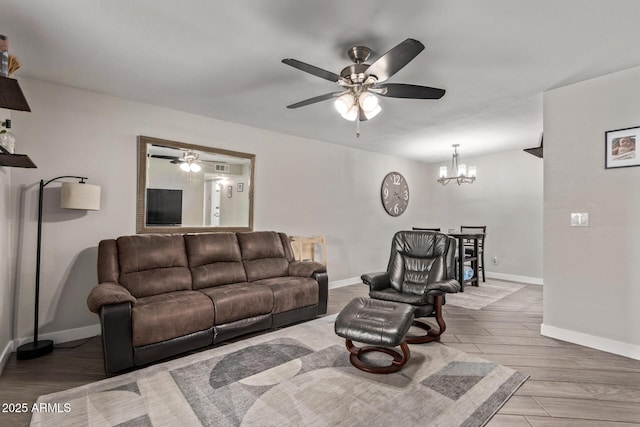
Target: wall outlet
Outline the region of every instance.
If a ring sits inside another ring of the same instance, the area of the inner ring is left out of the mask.
[[[498,257],[493,257],[492,261],[494,265],[498,265],[499,261],[498,263]]]

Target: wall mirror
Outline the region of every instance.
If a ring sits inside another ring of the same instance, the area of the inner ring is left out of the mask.
[[[137,233],[173,233],[219,231],[251,231],[253,227],[253,199],[255,156],[256,155],[142,136],[138,136],[138,165],[137,214],[136,221]]]

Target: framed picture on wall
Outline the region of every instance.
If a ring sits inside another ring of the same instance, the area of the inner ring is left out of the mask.
[[[243,192],[243,183],[237,183],[237,192]]]
[[[605,169],[623,167],[640,166],[640,160],[636,148],[636,141],[640,133],[640,126],[609,131],[605,132]]]
[[[232,197],[233,187],[234,186],[230,185],[228,186],[227,197],[230,198]]]

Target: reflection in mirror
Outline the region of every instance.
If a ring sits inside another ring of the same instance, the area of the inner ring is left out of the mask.
[[[173,233],[214,231],[250,231],[253,227],[253,183],[255,155],[232,151],[165,140],[143,136],[138,136],[138,164],[137,233]]]

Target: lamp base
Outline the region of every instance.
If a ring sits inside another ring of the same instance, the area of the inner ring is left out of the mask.
[[[40,340],[36,342],[37,343],[32,342],[22,345],[17,348],[16,355],[18,360],[24,360],[36,358],[52,352],[53,348],[53,340]]]

